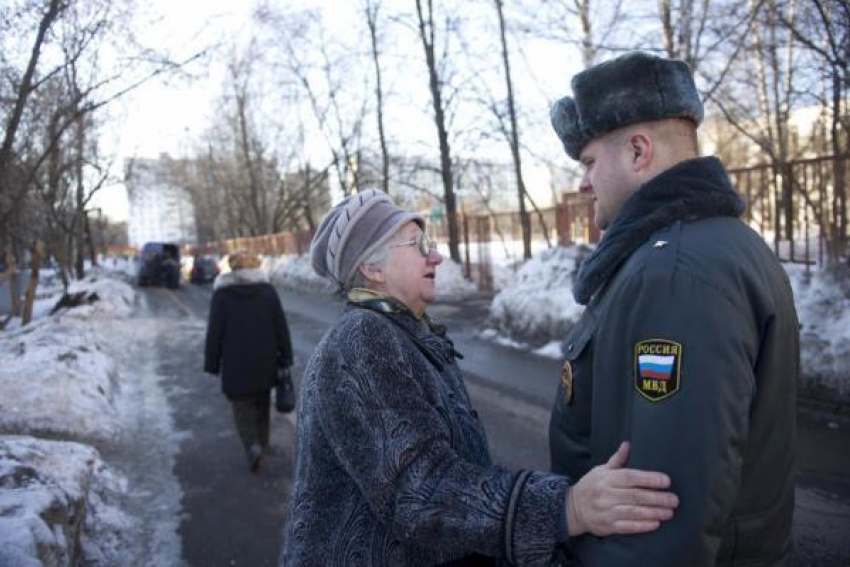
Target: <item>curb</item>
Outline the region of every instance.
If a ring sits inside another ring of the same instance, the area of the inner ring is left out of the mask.
[[[850,419],[850,400],[837,397],[831,399],[827,399],[822,397],[804,394],[797,394],[797,407],[800,408],[821,413],[825,413],[839,417]]]

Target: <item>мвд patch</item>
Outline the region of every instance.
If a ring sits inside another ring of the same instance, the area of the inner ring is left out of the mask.
[[[649,401],[657,402],[670,396],[679,390],[681,383],[681,376],[680,372],[683,349],[680,343],[664,339],[652,339],[636,343],[634,350],[634,374],[635,386],[638,392]]]

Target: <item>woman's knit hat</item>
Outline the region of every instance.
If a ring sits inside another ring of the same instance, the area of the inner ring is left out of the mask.
[[[690,69],[684,61],[664,58],[641,52],[632,52],[589,68],[574,76],[571,82],[574,98],[564,97],[553,105],[550,114],[552,125],[561,140],[568,155],[577,161],[583,148],[594,139],[607,133],[632,124],[671,118],[688,119],[698,126],[703,118],[703,106]]]
[[[421,215],[402,209],[395,205],[388,195],[380,190],[368,189],[352,195],[348,197],[331,209],[322,221],[312,240],[310,252],[311,264],[316,273],[323,277],[330,278],[343,286],[348,287],[359,266],[376,250],[390,239],[402,225],[411,221],[417,222],[424,231],[425,221]]]

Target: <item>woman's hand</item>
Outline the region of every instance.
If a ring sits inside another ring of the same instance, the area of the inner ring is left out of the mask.
[[[678,497],[673,493],[661,491],[671,486],[667,474],[623,468],[629,456],[629,442],[623,442],[607,463],[593,468],[568,491],[566,504],[568,533],[571,537],[587,532],[600,536],[615,534],[633,534],[653,531],[660,526],[660,522],[672,518],[674,509],[678,506]]]

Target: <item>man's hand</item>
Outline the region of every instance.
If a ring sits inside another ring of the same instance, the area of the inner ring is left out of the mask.
[[[587,532],[600,536],[615,534],[632,534],[653,531],[659,527],[661,522],[672,518],[674,509],[678,506],[678,497],[673,493],[661,491],[671,486],[667,474],[623,468],[629,456],[629,443],[624,441],[606,464],[595,467],[568,491],[566,504],[568,533],[571,537]]]

